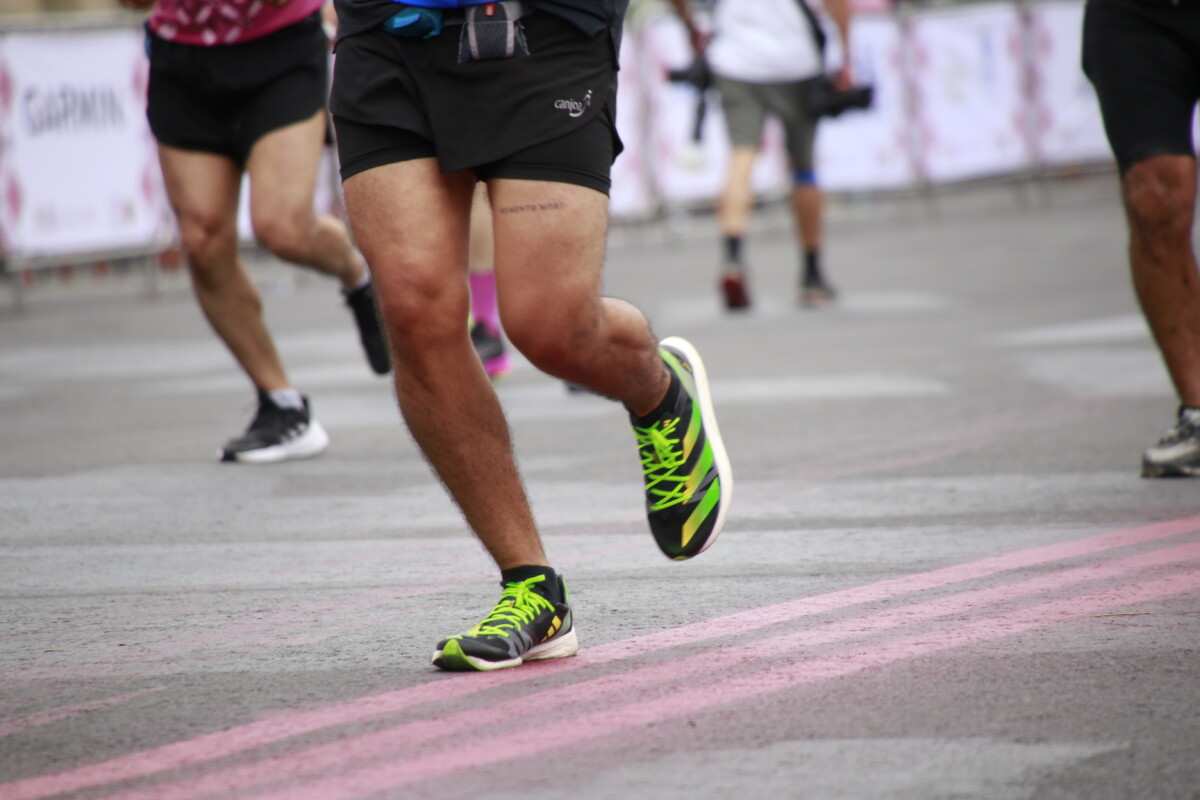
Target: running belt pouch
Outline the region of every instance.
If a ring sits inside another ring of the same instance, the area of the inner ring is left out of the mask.
[[[524,0],[505,0],[498,2],[466,7],[459,45],[459,63],[519,57],[529,53],[523,27],[520,20],[526,12]]]

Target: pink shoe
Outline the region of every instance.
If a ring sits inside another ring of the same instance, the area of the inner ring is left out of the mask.
[[[484,366],[489,378],[495,380],[506,376],[511,370],[511,363],[509,355],[506,351],[503,341],[498,334],[493,332],[485,322],[481,320],[476,323],[471,331],[471,339],[477,353]]]

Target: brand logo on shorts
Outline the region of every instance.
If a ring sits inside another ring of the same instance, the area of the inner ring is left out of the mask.
[[[589,89],[582,101],[573,99],[560,99],[555,101],[554,107],[559,110],[566,110],[571,118],[579,118],[590,106],[593,92]]]

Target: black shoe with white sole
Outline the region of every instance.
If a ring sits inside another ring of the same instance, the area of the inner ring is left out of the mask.
[[[265,463],[274,463],[286,460],[306,458],[317,455],[327,447],[329,438],[322,426],[312,417],[309,402],[305,396],[303,409],[281,408],[272,401],[268,393],[260,391],[258,395],[259,405],[258,411],[246,431],[240,436],[230,440],[222,448],[220,455],[222,462]]]
[[[1200,409],[1181,407],[1178,412],[1176,424],[1153,446],[1144,452],[1142,465],[1142,477],[1193,477],[1200,476]]]
[[[388,374],[391,370],[391,358],[386,336],[384,332],[376,302],[373,284],[369,283],[359,288],[343,294],[347,305],[352,312],[358,329],[361,343],[368,362],[373,372],[379,375]]]

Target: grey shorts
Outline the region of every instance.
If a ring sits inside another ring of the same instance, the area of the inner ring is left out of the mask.
[[[808,113],[806,105],[809,80],[786,83],[763,84],[743,82],[717,76],[714,81],[719,93],[732,147],[759,147],[766,118],[769,114],[778,117],[784,126],[787,151],[794,169],[811,169],[813,165],[813,149],[818,118]]]

